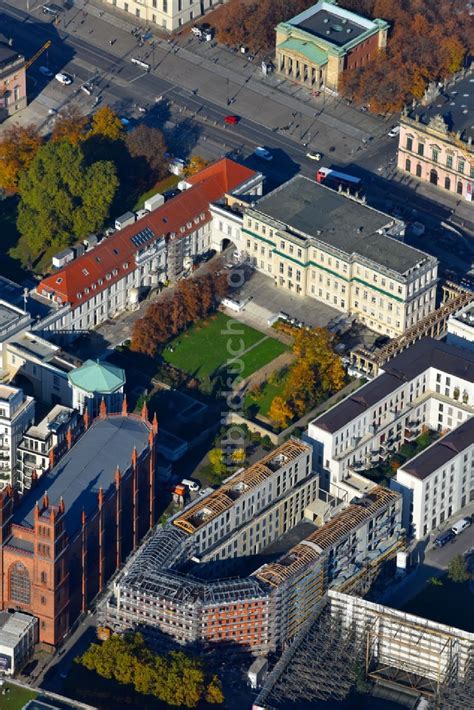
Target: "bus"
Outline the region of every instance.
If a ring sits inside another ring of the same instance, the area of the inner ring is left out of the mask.
[[[351,190],[360,190],[362,187],[362,179],[340,172],[327,168],[321,167],[316,174],[316,181],[336,189],[341,185],[344,188],[348,188]]]

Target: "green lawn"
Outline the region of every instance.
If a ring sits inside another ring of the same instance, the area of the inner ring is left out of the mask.
[[[221,366],[230,365],[240,350],[249,351],[239,356],[244,363],[244,369],[240,376],[246,377],[268,363],[288,349],[286,345],[246,325],[236,321],[221,313],[217,313],[212,317],[198,323],[172,341],[162,354],[164,360],[179,369],[199,378],[214,377]],[[169,345],[173,348],[171,352]]]
[[[28,701],[38,697],[38,692],[31,691],[9,683],[4,686],[10,690],[6,695],[0,695],[0,706],[1,710],[21,710]]]
[[[412,614],[425,617],[439,623],[449,625],[470,632],[474,632],[474,595],[469,589],[469,582],[461,583],[453,583],[446,575],[440,578],[443,582],[442,586],[427,584],[424,590],[405,605],[402,610]]]
[[[257,399],[252,394],[248,394],[245,399],[246,406],[256,405],[258,408],[258,413],[264,416],[268,416],[268,412],[274,397],[282,394],[286,386],[288,375],[288,373],[280,378],[278,382],[274,383],[266,382],[263,388],[262,393]]]

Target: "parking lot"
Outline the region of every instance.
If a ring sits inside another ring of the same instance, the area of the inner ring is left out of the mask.
[[[238,315],[239,319],[261,330],[268,329],[268,319],[273,315],[281,311],[313,327],[325,326],[333,318],[341,315],[340,311],[309,297],[304,298],[293,295],[286,291],[275,286],[272,279],[256,272],[251,272],[249,278],[242,287],[234,292],[233,297],[241,301],[250,299],[243,310]]]

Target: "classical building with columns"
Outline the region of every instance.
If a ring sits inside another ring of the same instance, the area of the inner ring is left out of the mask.
[[[388,23],[380,19],[368,19],[338,6],[331,0],[320,0],[317,4],[289,20],[279,24],[276,29],[276,62],[277,72],[292,81],[314,90],[326,90],[337,93],[344,71],[362,66],[371,60],[379,50],[386,46]]]
[[[423,102],[413,109],[405,112],[401,117],[399,138],[398,161],[399,170],[468,201],[472,201],[474,178],[474,122],[471,116],[474,110],[473,73],[470,69],[462,79],[447,86],[444,90],[434,89],[431,102],[427,104]]]
[[[86,408],[81,428],[67,435],[67,449],[61,453],[53,449],[49,453],[49,469],[40,477],[32,473],[32,489],[19,499],[10,486],[0,492],[0,610],[13,609],[33,615],[39,619],[39,642],[56,647],[61,642],[81,612],[86,611],[92,599],[104,589],[105,584],[156,521],[155,500],[155,440],[158,429],[156,415],[150,424],[146,404],[140,416],[128,413],[125,398],[119,414],[108,414],[104,401],[97,419],[91,420]]]

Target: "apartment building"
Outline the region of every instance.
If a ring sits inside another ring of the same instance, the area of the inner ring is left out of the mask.
[[[297,176],[264,197],[245,211],[240,246],[248,255],[256,270],[272,278],[276,286],[300,297],[307,296],[326,303],[342,312],[356,315],[359,320],[374,331],[395,337],[435,309],[438,263],[436,258],[402,243],[405,224],[348,196],[338,193],[304,176]]]
[[[31,488],[35,481],[51,468],[51,462],[62,456],[76,438],[82,427],[82,418],[76,410],[60,405],[55,405],[49,413],[37,424],[27,429],[17,449],[16,486],[21,495]]]
[[[35,413],[35,402],[32,397],[24,395],[22,389],[12,386],[0,385],[0,488],[4,488],[9,485],[14,486],[16,481],[17,448],[25,431],[33,424]]]
[[[151,637],[168,638],[183,644],[205,644],[216,643],[233,648],[237,645],[254,653],[262,654],[281,647],[295,636],[330,584],[342,584],[366,564],[386,555],[398,544],[401,533],[401,494],[375,486],[365,495],[356,500],[274,562],[262,565],[255,559],[255,571],[245,576],[222,577],[222,561],[238,557],[248,560],[302,519],[303,501],[294,517],[284,515],[279,524],[271,517],[275,510],[281,510],[281,501],[288,501],[305,479],[310,483],[309,493],[317,492],[317,480],[310,467],[311,447],[301,442],[291,439],[263,459],[227,480],[219,490],[190,505],[153,534],[127,563],[98,609],[99,622],[116,631],[138,628]],[[242,530],[252,530],[254,538],[242,539]]]
[[[103,0],[110,5],[128,13],[145,23],[155,25],[168,32],[172,32],[191,22],[195,22],[207,12],[221,4],[226,0]]]
[[[27,95],[26,78],[25,57],[15,50],[11,41],[7,39],[4,35],[0,33],[0,122],[5,119],[24,109],[27,104]]]
[[[416,538],[422,538],[434,530],[446,520],[474,500],[474,416],[473,416],[401,467],[392,483],[393,488],[402,493],[404,498],[404,524]]]
[[[473,144],[474,134],[472,114],[474,110],[472,90],[473,75],[471,67],[460,81],[450,83],[443,89],[438,89],[435,96],[429,104],[424,103],[410,110],[406,110],[401,116],[398,155],[398,169],[422,181],[433,185],[464,200],[472,201],[474,174],[474,151]]]
[[[184,182],[185,190],[135,223],[116,232],[93,249],[41,281],[36,288],[37,295],[55,307],[55,311],[41,322],[41,334],[46,336],[50,331],[68,332],[89,330],[126,309],[136,306],[137,296],[145,290],[169,280],[173,281],[185,272],[187,262],[210,249],[212,220],[209,205],[227,195],[251,196],[261,194],[263,176],[225,157]]]
[[[474,416],[474,353],[430,338],[424,338],[388,362],[379,376],[308,424],[307,439],[313,444],[315,470],[321,473],[321,486],[337,492],[341,488],[351,496],[368,482],[363,476],[364,471],[398,450],[403,443],[412,441],[427,427],[445,433],[464,424]],[[459,496],[456,502],[452,501],[452,514],[460,508],[464,496]],[[417,526],[417,534],[425,528]],[[473,494],[466,492],[467,500]]]
[[[292,527],[303,518],[307,500],[317,496],[317,478],[311,474],[312,447],[297,440],[291,440],[280,446],[255,464],[228,479],[218,490],[193,505],[171,520],[173,525],[193,536],[195,555],[207,559],[221,559],[246,555],[253,555]],[[276,501],[281,501],[281,505],[275,505]]]
[[[386,21],[379,19],[372,20],[340,7],[332,0],[322,0],[286,22],[279,23],[276,29],[276,66],[280,75],[311,90],[328,90],[337,94],[345,71],[363,66],[376,56],[377,52],[385,47],[389,25]]]
[[[474,298],[473,301],[455,313],[448,317],[446,342],[474,351]]]

